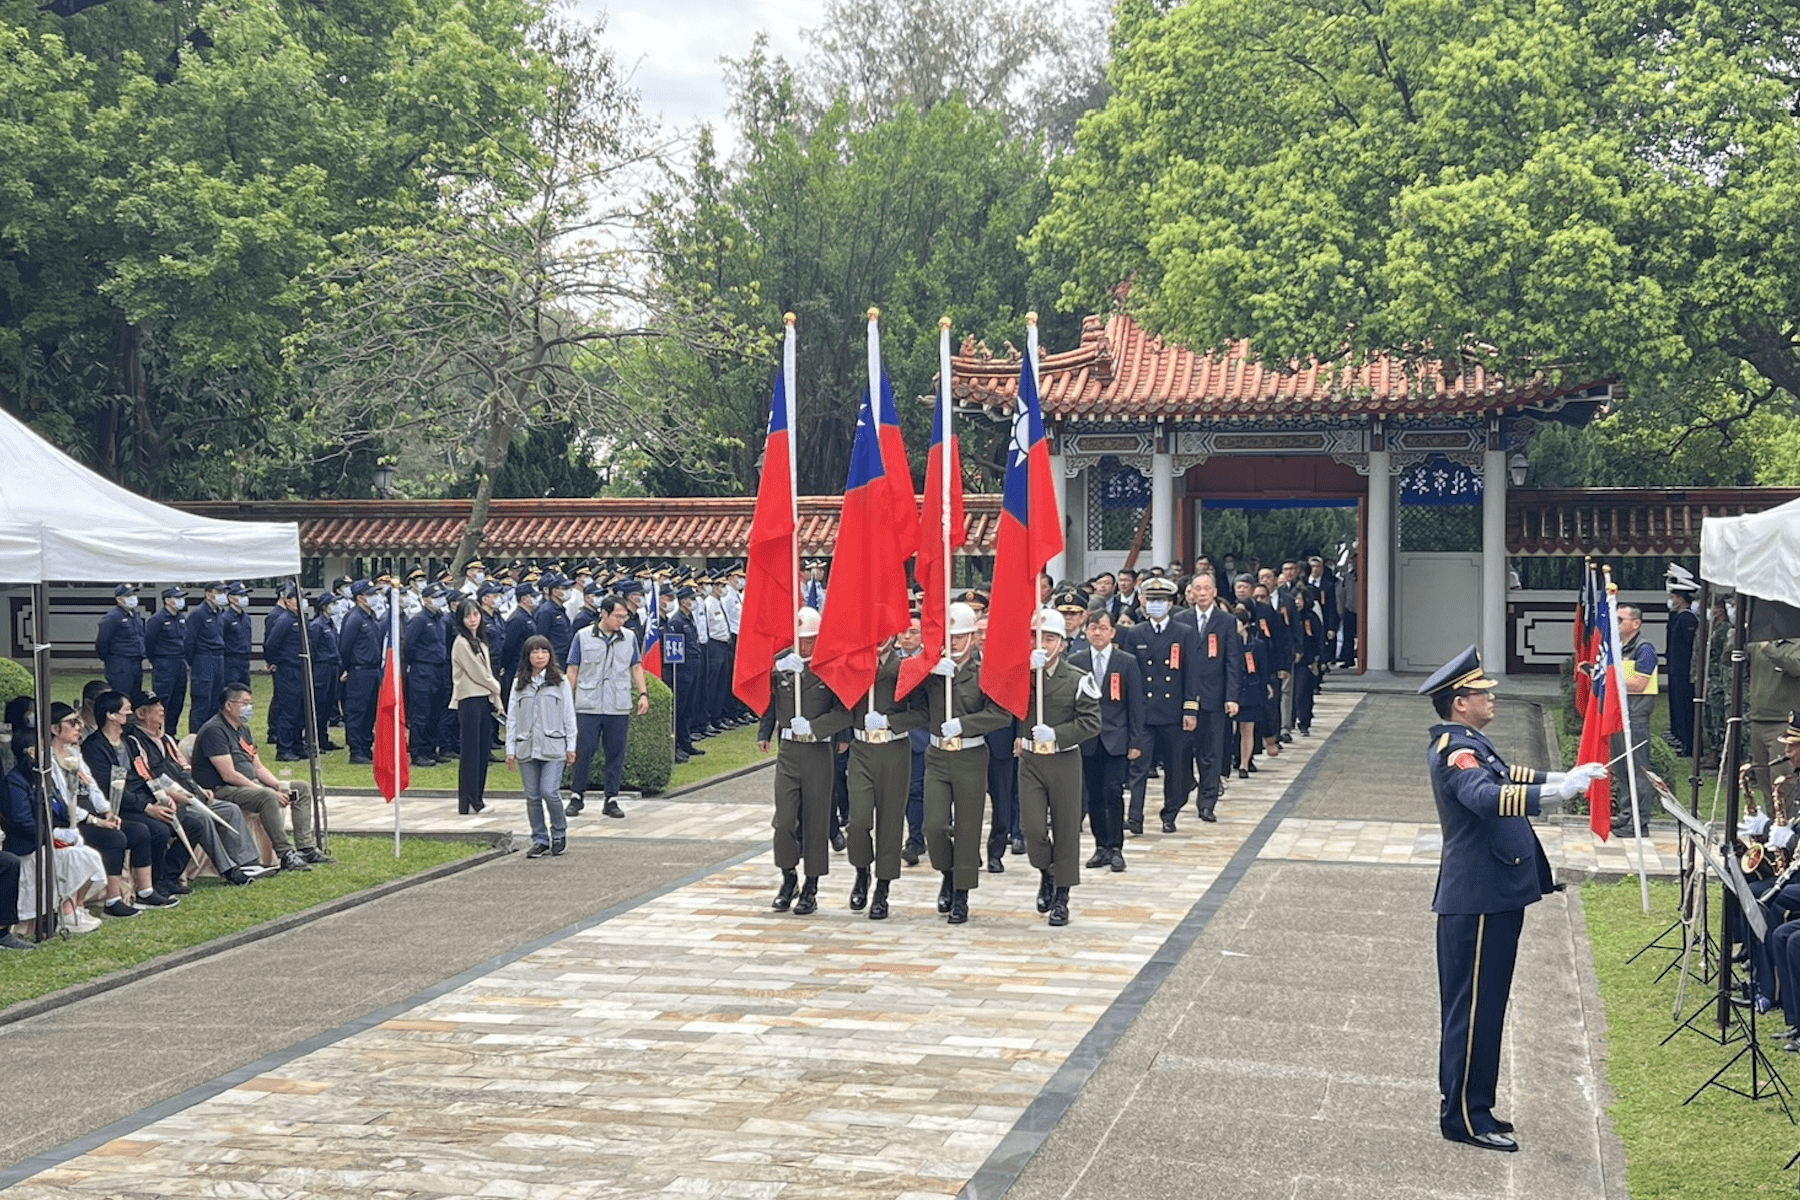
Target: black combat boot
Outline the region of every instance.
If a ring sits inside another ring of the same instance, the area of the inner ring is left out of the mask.
[[[942,872],[943,879],[937,901],[937,911],[941,914],[950,912],[953,888],[953,874],[950,870]]]
[[[772,910],[779,912],[784,912],[788,911],[795,895],[798,884],[797,873],[793,868],[782,870],[783,879],[781,887],[772,903]]]
[[[807,876],[792,909],[794,915],[801,916],[811,915],[817,908],[817,899],[818,877],[812,876]]]
[[[1069,895],[1070,889],[1066,887],[1056,887],[1049,911],[1048,924],[1053,927],[1066,926],[1069,921]]]
[[[888,899],[889,881],[885,880],[878,880],[875,885],[874,893],[869,906],[869,919],[874,920],[885,920],[889,914],[889,903]]]
[[[849,904],[851,910],[859,912],[863,910],[868,900],[870,880],[870,872],[868,868],[858,868],[850,895]]]
[[[947,921],[950,924],[959,924],[967,922],[969,918],[968,891],[964,889],[954,889],[952,894]]]
[[[1054,889],[1053,876],[1051,871],[1043,869],[1040,873],[1040,884],[1036,899],[1036,911],[1041,914],[1049,910]]]

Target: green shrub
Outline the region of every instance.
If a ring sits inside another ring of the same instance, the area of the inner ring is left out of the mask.
[[[1563,660],[1559,669],[1560,708],[1564,732],[1580,735],[1583,721],[1575,703],[1575,682],[1577,678],[1574,658],[1572,654]]]
[[[673,696],[671,689],[658,678],[646,672],[646,681],[650,697],[649,712],[643,717],[634,716],[630,724],[624,774],[624,787],[647,794],[653,794],[667,789],[674,767]]]
[[[33,678],[29,670],[13,660],[0,658],[0,708],[17,696],[34,694],[35,690]]]

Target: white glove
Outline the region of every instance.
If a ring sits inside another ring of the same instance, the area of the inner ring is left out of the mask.
[[[1569,781],[1580,780],[1580,791],[1584,792],[1592,784],[1607,777],[1609,769],[1605,763],[1592,762],[1577,765],[1566,775]]]
[[[962,732],[962,726],[960,719],[952,717],[944,722],[940,728],[940,737],[945,738],[954,738],[960,736]]]
[[[800,672],[804,667],[804,661],[795,653],[789,652],[776,661],[775,670],[782,672]]]
[[[943,657],[932,669],[931,674],[946,677],[951,677],[955,675],[958,668],[956,662],[948,657]]]
[[[789,723],[790,730],[797,736],[810,736],[812,732],[810,722],[802,716],[794,716]]]
[[[887,716],[874,712],[870,712],[865,716],[864,723],[865,730],[870,732],[888,729],[890,724]]]
[[[1567,777],[1564,772],[1548,771],[1546,775],[1543,785],[1546,789],[1559,789]]]
[[[1047,667],[1048,663],[1048,656],[1046,651],[1041,648],[1035,648],[1031,651],[1030,660],[1030,665],[1032,669],[1037,669]]]
[[[1033,727],[1033,738],[1035,742],[1054,744],[1056,740],[1054,728],[1045,724],[1039,724]]]

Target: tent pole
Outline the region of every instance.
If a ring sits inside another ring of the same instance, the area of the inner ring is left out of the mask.
[[[35,802],[37,806],[38,848],[33,865],[37,880],[36,939],[41,942],[53,937],[60,906],[54,893],[55,879],[52,832],[53,818],[49,718],[52,695],[50,664],[51,646],[47,639],[49,603],[47,583],[40,581],[33,585],[32,642],[33,671],[36,711],[36,777]]]
[[[303,667],[303,690],[312,804],[314,812],[315,844],[322,853],[329,853],[329,831],[323,794],[319,750],[320,741],[315,693],[313,683],[313,656],[306,612],[307,605],[300,577],[297,573],[290,578],[297,602],[298,629]]]
[[[1742,755],[1740,750],[1744,713],[1744,693],[1746,682],[1749,614],[1755,598],[1739,591],[1731,647],[1731,676],[1726,744],[1723,750],[1727,791],[1724,845],[1729,848],[1737,840],[1740,814],[1737,777]],[[1717,1023],[1721,1030],[1729,1028],[1732,987],[1732,958],[1734,951],[1734,924],[1739,915],[1735,892],[1728,884],[1723,890],[1720,912],[1720,985],[1718,999]]]

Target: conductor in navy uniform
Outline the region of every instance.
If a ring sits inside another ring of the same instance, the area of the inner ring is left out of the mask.
[[[1566,774],[1508,766],[1481,730],[1494,718],[1496,681],[1484,677],[1478,649],[1473,645],[1440,669],[1418,691],[1430,697],[1441,723],[1431,726],[1426,761],[1441,827],[1443,847],[1433,909],[1438,914],[1437,951],[1441,1012],[1440,1077],[1440,1129],[1444,1138],[1492,1150],[1517,1151],[1511,1123],[1493,1116],[1505,1014],[1525,907],[1556,888],[1547,858],[1527,817],[1538,814],[1542,797],[1572,798],[1605,773],[1603,764],[1582,764]]]

